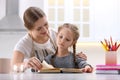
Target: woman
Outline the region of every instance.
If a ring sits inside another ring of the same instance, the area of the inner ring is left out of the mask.
[[[49,29],[49,27],[46,15],[45,14],[42,10],[36,7],[29,7],[25,12],[23,18],[25,27],[27,28],[28,32],[16,45],[13,52],[12,62],[12,66],[14,65],[19,66],[23,65],[24,67],[24,69],[31,68],[36,70],[40,70],[42,68],[41,64],[41,60],[42,62],[44,58],[45,57],[49,54],[54,54],[56,50],[56,42],[55,44],[56,38],[56,32],[51,29]],[[86,56],[83,54],[81,54],[79,55],[86,59]],[[27,61],[23,61],[26,59],[27,59]],[[37,57],[37,58],[35,57],[36,55]]]

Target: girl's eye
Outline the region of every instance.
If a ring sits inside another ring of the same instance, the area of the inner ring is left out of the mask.
[[[71,41],[68,39],[66,39],[66,41]]]

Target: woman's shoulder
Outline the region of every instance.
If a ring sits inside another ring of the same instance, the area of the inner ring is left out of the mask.
[[[14,48],[14,50],[22,49],[31,48],[31,46],[32,40],[28,34],[27,34],[21,38],[17,43]],[[30,47],[27,47],[28,46]]]
[[[31,37],[27,34],[26,34],[18,41],[13,50],[16,51],[16,50],[22,52],[25,56],[26,57],[30,57],[30,56],[32,49],[32,41]]]
[[[19,43],[27,43],[32,42],[32,41],[31,37],[27,34],[21,38],[18,42]]]

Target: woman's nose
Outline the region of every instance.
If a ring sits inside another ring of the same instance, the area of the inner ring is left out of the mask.
[[[43,25],[42,30],[46,30],[46,29]]]
[[[42,31],[46,31],[47,32],[48,31],[46,27],[43,26],[42,29]]]

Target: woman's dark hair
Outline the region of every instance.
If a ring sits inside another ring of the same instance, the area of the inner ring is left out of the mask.
[[[44,12],[42,12],[44,11],[39,8],[35,7],[29,7],[24,13],[24,14],[23,18],[25,27],[29,30],[31,30],[33,28],[34,24],[39,18],[44,18],[42,17],[46,16]]]

